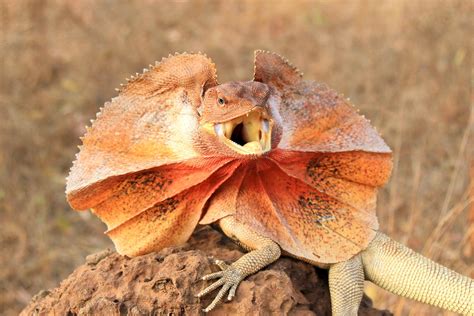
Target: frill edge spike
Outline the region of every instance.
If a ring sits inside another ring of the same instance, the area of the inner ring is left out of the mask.
[[[287,65],[292,69],[301,77],[303,77],[303,72],[302,72],[287,59],[277,53],[264,50],[255,50],[254,53],[254,57],[255,61],[257,57],[259,54],[267,54],[271,55],[276,56],[280,59]],[[254,75],[255,77],[256,66],[254,62]]]
[[[125,79],[126,83],[120,83],[119,87],[114,89],[120,94],[124,92],[132,84],[138,80],[146,76],[158,67],[169,59],[177,56],[184,55],[199,55],[205,57],[213,67],[214,71],[213,75],[216,82],[217,82],[217,72],[216,65],[212,61],[207,55],[200,52],[198,53],[178,52],[173,53],[175,54],[170,54],[166,57],[162,57],[159,61],[155,61],[154,64],[150,64],[148,68],[144,68],[142,73],[136,73]]]

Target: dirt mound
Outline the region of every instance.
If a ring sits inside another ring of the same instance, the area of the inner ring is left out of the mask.
[[[44,315],[49,314],[68,315],[196,315],[211,302],[213,294],[200,300],[194,296],[212,281],[201,281],[199,277],[219,270],[213,263],[212,256],[231,262],[243,255],[238,247],[222,235],[209,228],[203,228],[196,232],[187,244],[181,247],[168,248],[156,253],[134,258],[128,258],[108,250],[86,257],[86,263],[78,268],[54,290],[44,290],[37,294],[20,315]],[[221,304],[209,315],[254,315],[258,314],[273,315],[330,315],[330,300],[327,282],[327,272],[302,262],[285,257],[242,282],[233,301]],[[359,315],[392,315],[386,311],[379,311],[372,308],[370,300],[364,296]]]

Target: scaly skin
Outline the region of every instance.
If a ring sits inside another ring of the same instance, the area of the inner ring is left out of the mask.
[[[379,232],[376,237],[365,251],[361,252],[362,261],[366,278],[385,289],[396,294],[465,315],[474,315],[474,284],[473,280],[446,268],[417,253]]]
[[[358,254],[349,260],[334,264],[329,269],[329,283],[332,311],[333,315],[357,315],[358,309],[363,296],[364,278],[363,268],[360,256]]]
[[[399,295],[464,315],[474,315],[474,283],[472,279],[461,275],[426,258],[406,247],[394,241],[379,231],[366,250],[346,261],[330,265],[329,270],[329,285],[331,297],[332,311],[333,316],[356,315],[363,295],[363,284],[364,278],[369,280],[387,290]],[[245,248],[251,251],[229,266],[218,262],[223,271],[203,277],[203,280],[221,278],[199,293],[197,297],[202,297],[218,287],[222,287],[215,299],[204,311],[209,311],[217,305],[230,288],[228,299],[232,299],[239,283],[247,276],[256,272],[278,259],[281,253],[279,246],[271,240],[251,230],[237,221],[232,215],[219,220],[219,224],[225,234],[240,244]]]

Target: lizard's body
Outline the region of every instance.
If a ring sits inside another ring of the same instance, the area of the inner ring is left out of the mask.
[[[218,84],[214,64],[202,54],[184,54],[172,56],[134,78],[120,90],[119,96],[107,103],[83,139],[83,146],[71,170],[66,189],[69,202],[76,209],[90,209],[108,225],[108,233],[120,253],[135,256],[185,242],[198,224],[218,223],[225,234],[235,240],[250,252],[229,266],[217,261],[223,270],[203,278],[220,279],[201,292],[199,297],[223,286],[216,298],[206,310],[212,309],[229,290],[228,298],[233,297],[240,281],[278,259],[282,253],[328,269],[333,315],[356,315],[362,295],[364,278],[397,294],[467,315],[474,315],[474,282],[417,254],[379,232],[375,210],[377,189],[386,183],[391,173],[391,151],[366,118],[359,115],[350,103],[325,85],[303,80],[298,70],[276,54],[256,51],[254,77],[252,81]]]

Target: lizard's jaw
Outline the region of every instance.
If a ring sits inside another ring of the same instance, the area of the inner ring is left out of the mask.
[[[225,122],[217,123],[212,124],[213,130],[213,134],[223,143],[236,152],[243,155],[260,155],[270,150],[271,148],[271,133],[273,123],[261,109],[257,108],[243,115]]]

